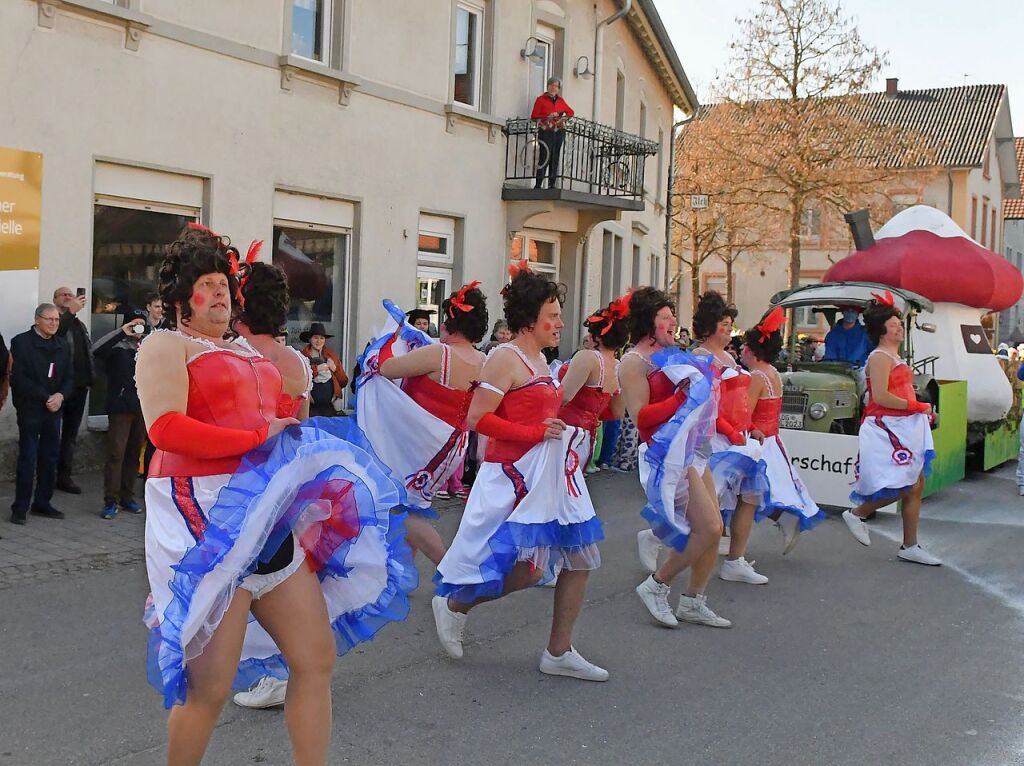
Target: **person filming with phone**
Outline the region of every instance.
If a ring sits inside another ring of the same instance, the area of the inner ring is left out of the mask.
[[[63,407],[60,450],[58,462],[56,489],[72,494],[80,494],[81,490],[72,478],[74,454],[79,431],[84,414],[88,392],[94,381],[94,370],[91,352],[91,342],[88,329],[77,315],[87,306],[86,289],[80,286],[74,293],[70,288],[61,286],[54,291],[53,301],[60,312],[60,322],[56,335],[66,340],[72,354],[73,388]]]
[[[146,429],[135,383],[136,357],[141,342],[150,332],[146,311],[133,308],[122,308],[123,319],[119,327],[97,340],[92,347],[92,353],[103,365],[107,380],[106,411],[108,416],[107,453],[104,474],[104,504],[99,516],[107,520],[113,519],[120,509],[137,514],[142,512],[142,507],[136,500],[135,491],[140,455],[146,440]]]

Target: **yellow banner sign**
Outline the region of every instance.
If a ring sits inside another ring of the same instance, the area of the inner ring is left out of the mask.
[[[42,191],[42,154],[0,147],[0,271],[39,269]]]

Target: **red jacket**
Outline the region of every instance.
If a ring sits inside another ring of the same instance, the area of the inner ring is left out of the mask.
[[[563,112],[568,119],[574,116],[574,112],[560,95],[553,101],[549,95],[545,92],[536,99],[531,115],[531,119],[541,120]]]

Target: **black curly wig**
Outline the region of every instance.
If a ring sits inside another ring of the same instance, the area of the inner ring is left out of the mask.
[[[189,304],[195,282],[205,274],[220,273],[227,277],[230,297],[236,295],[238,285],[228,260],[229,254],[238,254],[228,240],[205,228],[186,227],[165,249],[165,257],[158,274],[159,293],[163,306],[165,327],[176,330],[178,322],[177,310],[180,305],[182,323],[187,325],[191,315]]]
[[[241,295],[245,306],[240,310],[238,318],[247,325],[254,334],[277,336],[285,325],[290,305],[290,296],[286,276],[280,268],[263,262],[256,262],[242,267],[250,271],[241,288]]]
[[[674,314],[676,309],[675,304],[665,292],[654,287],[639,287],[633,291],[629,303],[629,315],[626,320],[629,336],[634,344],[644,337],[653,336],[655,332],[655,317],[662,308],[668,307]]]
[[[719,322],[729,316],[735,321],[738,315],[737,309],[732,304],[727,304],[723,296],[719,292],[711,290],[704,293],[700,298],[694,312],[693,319],[693,330],[696,340],[704,341],[715,333]]]
[[[502,291],[504,314],[510,331],[514,333],[522,332],[535,324],[544,305],[555,300],[563,306],[566,295],[566,286],[556,282],[541,274],[522,269]]]
[[[862,315],[866,332],[873,345],[877,346],[881,338],[886,333],[885,324],[892,317],[902,317],[902,313],[893,306],[876,301],[872,301]]]
[[[441,304],[441,314],[444,318],[443,325],[448,332],[461,334],[474,345],[480,342],[487,333],[489,321],[485,295],[477,286],[467,290],[462,299],[463,303],[472,307],[471,311],[463,311],[453,306],[452,301],[459,291],[455,291]]]
[[[617,350],[623,347],[629,340],[630,336],[629,317],[616,320],[599,311],[590,316],[584,323],[596,343],[605,348]]]
[[[762,341],[762,331],[756,326],[747,330],[743,337],[743,341],[757,359],[768,364],[774,363],[780,354],[784,344],[782,332],[778,330],[771,332]]]

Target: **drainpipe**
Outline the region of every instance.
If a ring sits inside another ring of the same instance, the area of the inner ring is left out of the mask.
[[[595,52],[593,86],[593,100],[592,121],[600,124],[600,100],[603,66],[602,66],[604,43],[604,34],[605,28],[626,15],[632,7],[632,0],[624,0],[624,4],[621,10],[598,22],[595,38]]]

